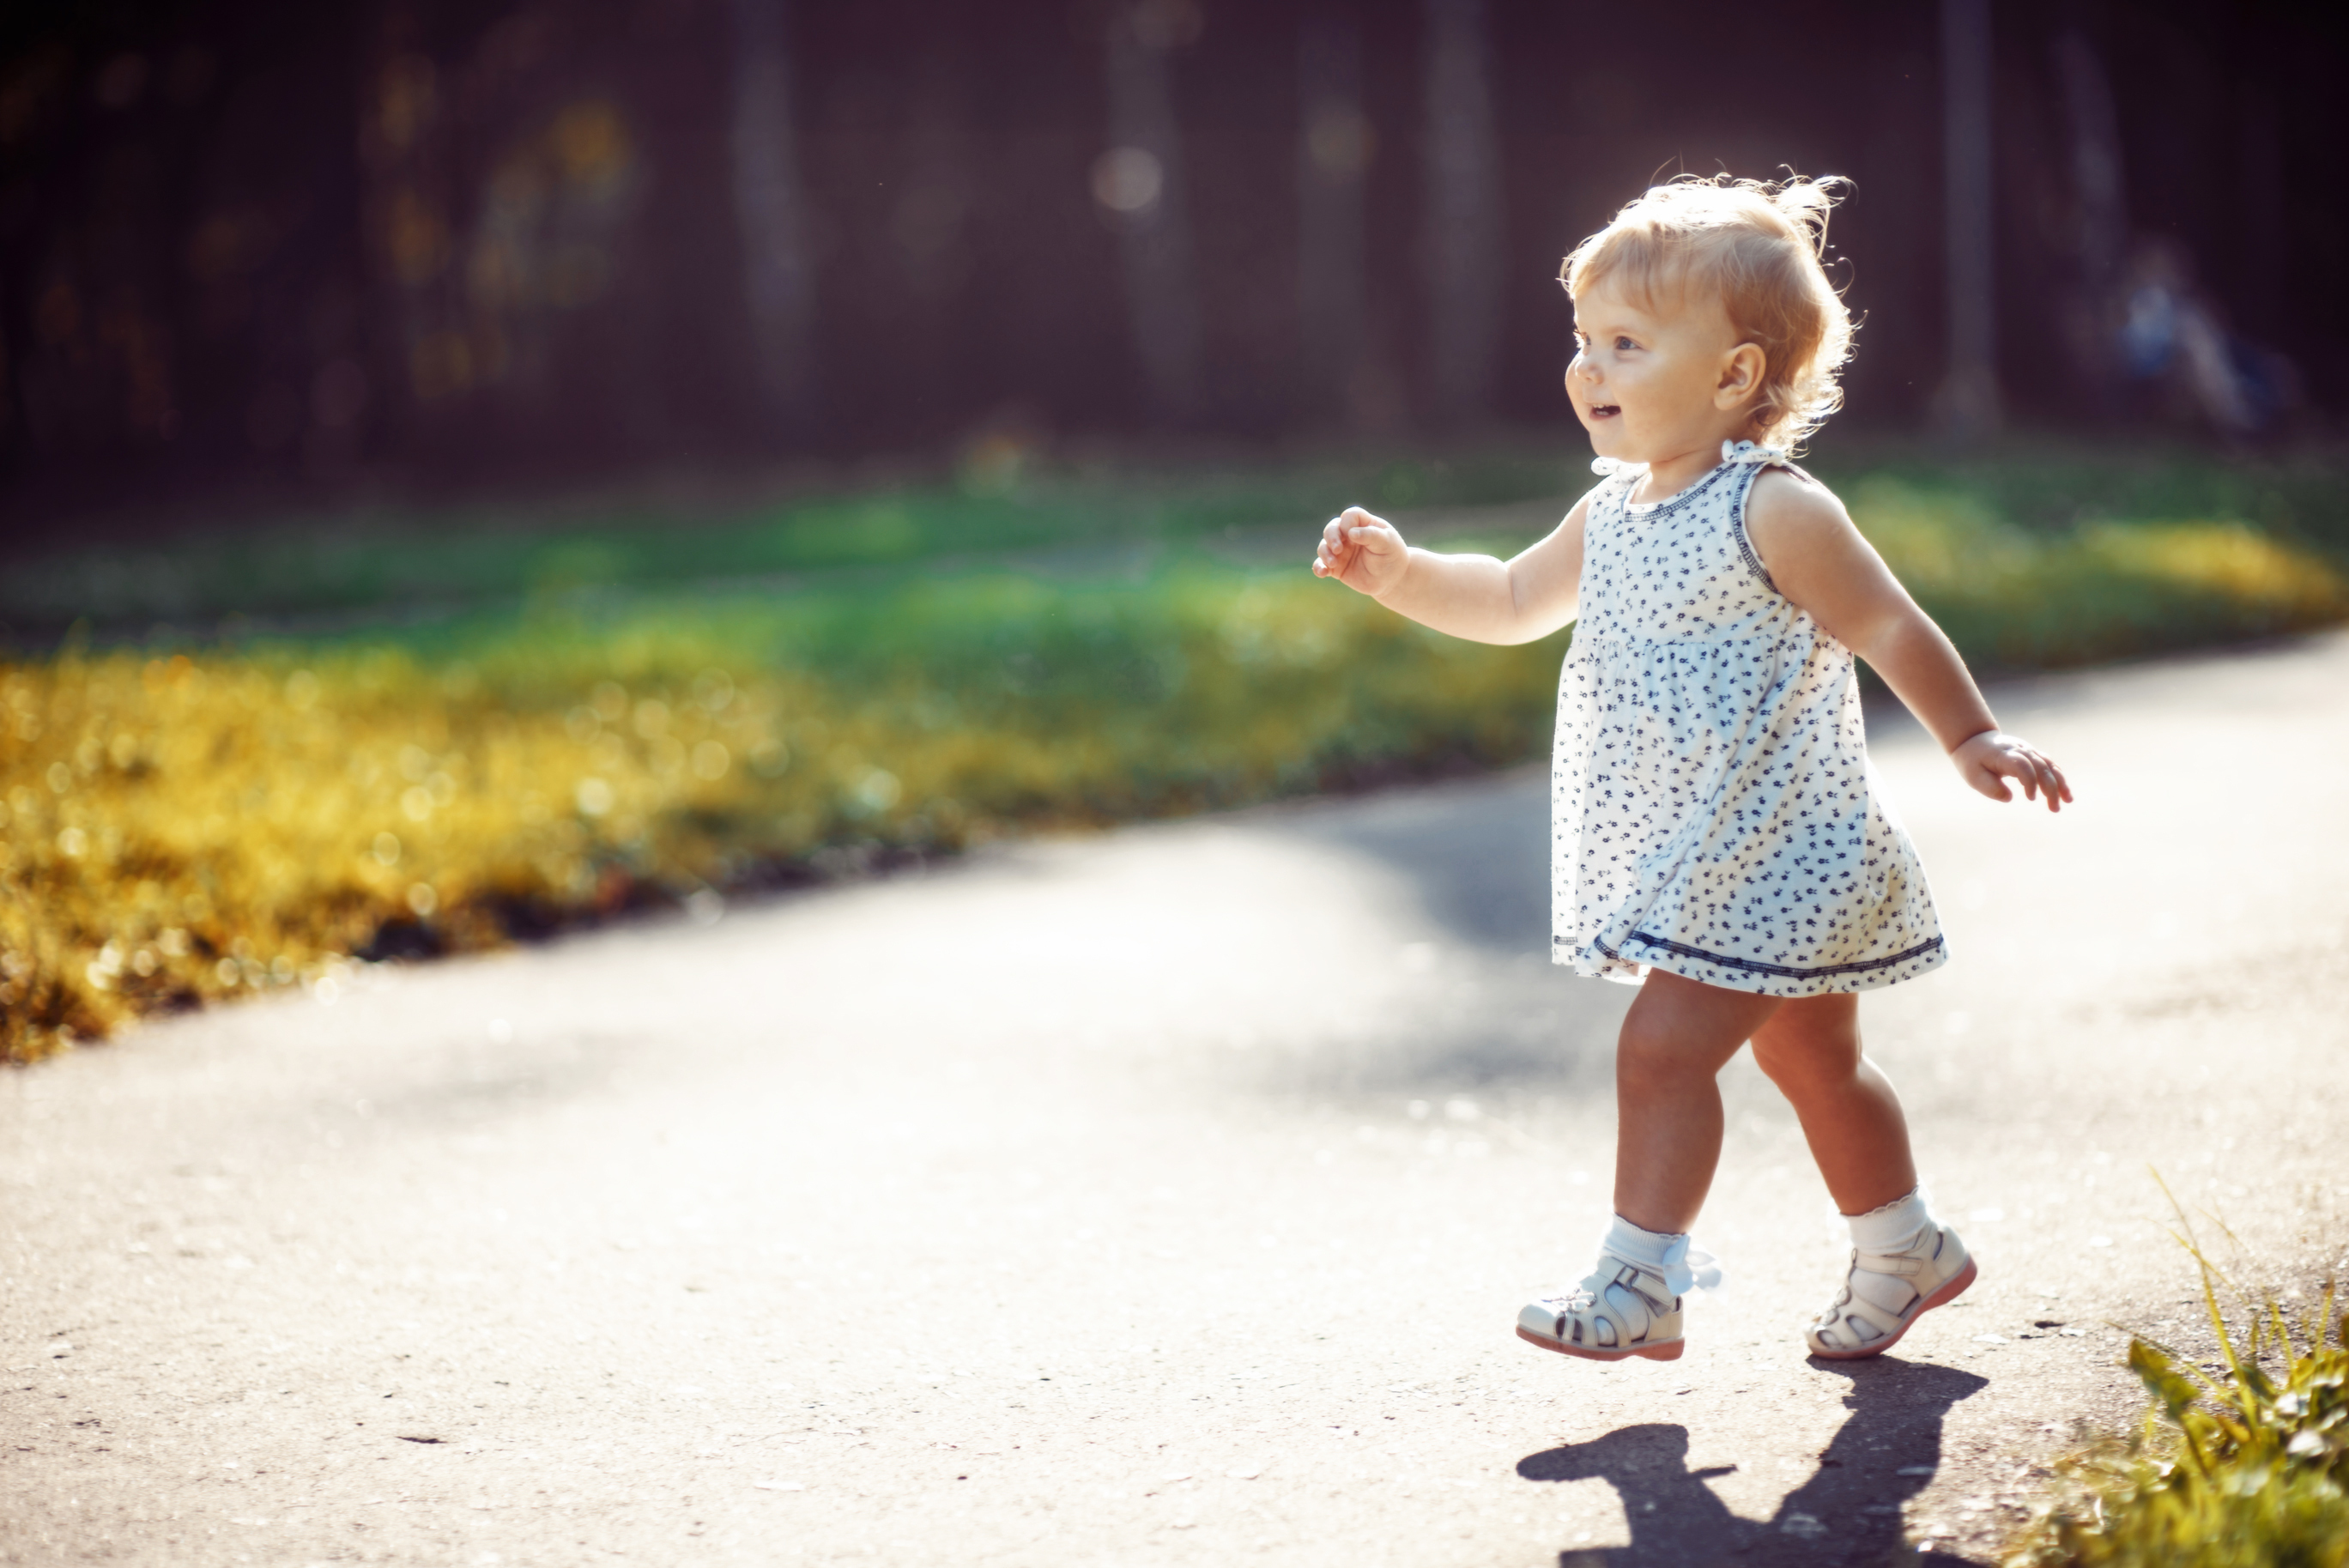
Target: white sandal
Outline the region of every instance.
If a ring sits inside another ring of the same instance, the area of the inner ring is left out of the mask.
[[[1602,1253],[1597,1269],[1572,1292],[1537,1298],[1522,1310],[1516,1328],[1517,1336],[1541,1348],[1588,1359],[1612,1361],[1636,1356],[1659,1360],[1679,1359],[1684,1349],[1682,1302],[1659,1271]]]
[[[1923,1313],[1955,1299],[1976,1280],[1978,1268],[1954,1230],[1932,1223],[1911,1247],[1899,1253],[1881,1253],[1855,1249],[1845,1283],[1832,1305],[1805,1331],[1811,1355],[1830,1359],[1855,1359],[1876,1356],[1892,1347]],[[1897,1313],[1855,1294],[1852,1276],[1862,1272],[1900,1278],[1912,1294]]]

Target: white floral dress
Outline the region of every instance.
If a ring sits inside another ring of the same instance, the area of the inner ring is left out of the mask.
[[[1724,988],[1788,997],[1871,989],[1918,976],[1945,962],[1946,947],[1920,863],[1868,762],[1852,654],[1775,588],[1745,535],[1744,511],[1757,473],[1779,455],[1739,442],[1710,473],[1664,501],[1633,507],[1628,498],[1643,469],[1605,464],[1588,514],[1578,621],[1561,676],[1553,778],[1553,960],[1585,974],[1636,982],[1651,967]]]

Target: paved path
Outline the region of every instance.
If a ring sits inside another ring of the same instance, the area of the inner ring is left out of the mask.
[[[2003,711],[2075,770],[2081,808],[2056,820],[1968,796],[1910,730],[1883,722],[1878,755],[1944,896],[1958,961],[1867,1004],[1873,1046],[1910,1097],[1929,1178],[1984,1261],[1982,1284],[1878,1363],[1809,1365],[1796,1336],[1842,1264],[1827,1204],[1786,1109],[1745,1064],[1730,1071],[1731,1147],[1703,1230],[1737,1275],[1732,1295],[1697,1306],[1685,1360],[1602,1368],[1540,1355],[1509,1334],[1526,1288],[1578,1274],[1607,1209],[1609,1041],[1628,994],[1543,964],[1544,777],[1537,773],[1019,848],[911,879],[378,976],[327,1006],[305,999],[191,1017],[0,1078],[0,1562],[45,1564],[776,1563],[1494,1564],[1884,1562],[1909,1532],[1951,1559],[1985,1560],[2075,1418],[2127,1420],[2136,1408],[2107,1320],[2189,1333],[2190,1274],[2162,1234],[2148,1161],[2291,1268],[2344,1239],[2343,1018],[2349,1016],[2349,639],[2010,688]]]

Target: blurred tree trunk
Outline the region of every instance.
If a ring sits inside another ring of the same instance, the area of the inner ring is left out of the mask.
[[[744,293],[768,425],[774,436],[788,441],[806,440],[817,423],[819,387],[814,349],[814,278],[804,191],[801,182],[793,122],[786,0],[732,0],[735,37],[732,112],[733,199],[742,257]]]
[[[2089,40],[2075,26],[2062,33],[2054,45],[2054,62],[2063,94],[2075,211],[2074,245],[2078,273],[2078,294],[2067,315],[2072,350],[2084,385],[2107,417],[2119,413],[2120,395],[2113,343],[2116,298],[2129,240],[2122,148],[2117,117],[2108,77]]]
[[[471,366],[440,298],[451,245],[443,120],[445,94],[437,64],[419,45],[415,10],[398,0],[388,0],[378,8],[358,94],[361,195],[358,203],[367,291],[371,303],[374,379],[383,389],[395,447],[412,451],[428,445],[434,430],[432,404],[469,383]],[[304,425],[298,386],[288,377],[283,386],[274,377],[254,406],[255,446],[281,446],[295,438]],[[283,415],[266,409],[264,401],[283,395]],[[283,424],[283,434],[260,428]]]
[[[1946,434],[1961,441],[1974,439],[1998,427],[2001,400],[1995,368],[1994,254],[1992,160],[1992,54],[1989,0],[1941,0],[1948,365],[1937,400],[1939,418]]]
[[[1110,7],[1103,28],[1110,148],[1095,168],[1095,194],[1120,229],[1129,315],[1154,422],[1179,427],[1195,421],[1201,411],[1204,376],[1201,314],[1185,191],[1181,133],[1171,91],[1169,54],[1196,31],[1195,10],[1164,0],[1120,1]]]
[[[2120,132],[2109,80],[2091,44],[2077,29],[2069,29],[2056,40],[2055,50],[2071,147],[2070,161],[2079,213],[2077,242],[2084,278],[2094,289],[2107,290],[2116,283],[2127,247],[2128,229]]]
[[[1431,404],[1438,419],[1454,424],[1474,421],[1489,411],[1498,326],[1503,253],[1503,200],[1483,0],[1426,0],[1423,253],[1431,292]]]
[[[1373,147],[1363,96],[1361,27],[1351,15],[1309,15],[1301,25],[1299,43],[1299,299],[1300,338],[1299,410],[1308,422],[1318,424],[1345,418],[1361,390],[1358,383],[1365,365],[1368,316],[1368,242],[1364,184]]]
[[[2243,199],[2241,321],[2247,331],[2273,339],[2285,333],[2290,317],[2285,303],[2290,278],[2289,201],[2283,166],[2286,153],[2282,105],[2276,94],[2261,85],[2244,94],[2240,120],[2241,184]]]

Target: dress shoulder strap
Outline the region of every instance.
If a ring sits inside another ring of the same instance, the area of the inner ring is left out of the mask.
[[[1754,448],[1752,443],[1736,443],[1737,451],[1732,452],[1732,444],[1724,442],[1724,462],[1741,468],[1728,494],[1729,531],[1745,567],[1759,583],[1774,593],[1783,593],[1764,566],[1749,536],[1747,521],[1753,490],[1763,472],[1771,468],[1780,468],[1799,475],[1806,481],[1816,483],[1780,451]]]
[[[1722,462],[1750,465],[1755,477],[1764,468],[1778,468],[1793,473],[1804,480],[1815,484],[1819,482],[1803,468],[1795,462],[1784,448],[1760,446],[1749,440],[1743,441],[1724,440],[1722,447]]]
[[[1648,466],[1610,458],[1599,457],[1593,459],[1590,469],[1602,480],[1592,494],[1594,515],[1601,509],[1619,511],[1628,506],[1630,496]]]

